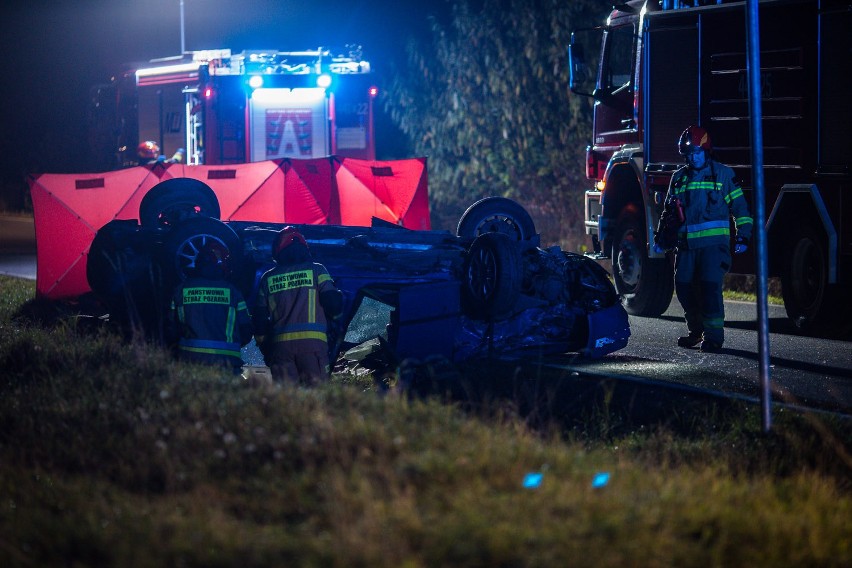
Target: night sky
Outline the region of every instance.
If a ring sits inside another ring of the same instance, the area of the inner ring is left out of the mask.
[[[181,47],[180,0],[7,0],[0,24],[0,44],[4,59],[2,70],[2,110],[0,117],[0,172],[5,179],[19,177],[36,170],[58,172],[86,171],[81,161],[86,155],[86,111],[90,86],[107,81],[125,63],[178,55]],[[190,50],[228,48],[235,52],[250,49],[298,50],[361,44],[366,57],[380,73],[387,70],[392,62],[403,63],[406,40],[411,34],[427,35],[427,14],[437,11],[447,12],[445,1],[380,0],[364,1],[184,0],[185,49]]]

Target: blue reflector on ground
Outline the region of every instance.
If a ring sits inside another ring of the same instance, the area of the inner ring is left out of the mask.
[[[541,485],[543,478],[543,473],[535,472],[533,473],[527,473],[524,478],[523,483],[523,487],[526,488],[531,489],[539,487]]]
[[[596,473],[593,478],[592,485],[595,488],[605,487],[608,483],[611,475],[607,472],[602,472],[600,473]]]

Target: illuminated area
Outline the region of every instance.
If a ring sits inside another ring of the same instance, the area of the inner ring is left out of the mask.
[[[348,45],[344,53],[323,49],[300,51],[250,50],[234,53],[226,49],[186,52],[181,56],[153,60],[125,77],[133,82],[138,103],[138,113],[129,119],[134,123],[120,144],[127,148],[135,148],[139,140],[157,140],[168,156],[180,148],[187,150],[187,165],[241,163],[286,158],[317,158],[332,154],[363,159],[375,159],[372,104],[379,91],[372,82],[370,63],[362,59],[360,47]],[[126,167],[137,160],[127,149],[120,159]]]
[[[253,101],[264,103],[264,104],[277,103],[284,101],[288,104],[314,103],[318,101],[325,100],[325,90],[321,88],[276,89],[274,88],[262,88],[255,90],[252,97]]]
[[[285,89],[269,88],[262,88],[254,91],[250,103],[250,111],[251,161],[256,161],[286,158],[315,158],[327,155],[329,146],[327,122],[328,110],[328,102],[325,89],[319,88]]]
[[[165,75],[179,73],[186,73],[198,70],[199,65],[193,61],[189,63],[185,63],[138,69],[135,73],[137,78],[147,77],[161,75]]]

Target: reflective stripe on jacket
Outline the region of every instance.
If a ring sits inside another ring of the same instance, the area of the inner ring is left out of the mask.
[[[241,358],[241,345],[238,343],[210,340],[181,338],[178,342],[178,346],[179,350],[198,354],[216,355],[220,355]]]
[[[679,232],[679,240],[686,243],[688,248],[699,248],[721,244],[728,245],[730,241],[730,218],[734,218],[737,236],[750,240],[752,231],[753,221],[741,187],[734,180],[734,173],[731,168],[709,158],[705,167],[700,170],[692,171],[686,166],[674,172],[666,199],[680,198],[684,207],[685,221]]]

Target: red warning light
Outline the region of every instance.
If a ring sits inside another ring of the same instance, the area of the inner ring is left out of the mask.
[[[376,97],[378,93],[378,88],[375,86],[371,86],[373,87],[370,87],[368,92],[371,97]]]
[[[204,91],[204,97],[209,99],[210,98],[211,98],[213,94],[213,90],[211,87],[207,87]]]

